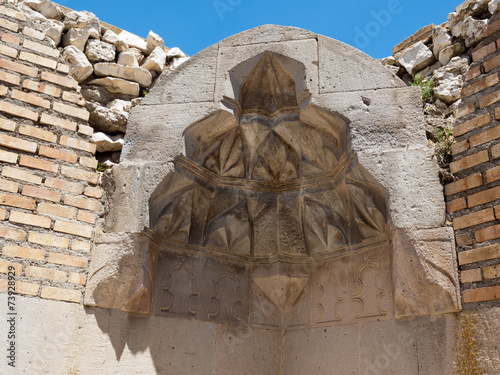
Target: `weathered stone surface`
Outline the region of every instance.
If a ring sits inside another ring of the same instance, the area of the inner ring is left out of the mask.
[[[251,44],[266,43],[285,42],[289,41],[309,39],[316,39],[318,35],[310,31],[298,28],[273,25],[268,24],[251,29],[229,37],[219,42],[220,47],[247,45]]]
[[[165,45],[164,40],[157,34],[152,31],[150,31],[147,37],[147,47],[148,53],[150,53],[157,47],[164,49]]]
[[[105,234],[101,233],[95,241],[92,253],[92,261],[89,268],[89,275],[86,288],[85,299],[85,305],[118,310],[139,314],[151,314],[151,304],[154,288],[153,282],[154,274],[155,255],[149,251],[149,239],[141,234]]]
[[[102,41],[115,45],[117,53],[118,52],[125,52],[129,50],[129,46],[128,45],[121,37],[111,30],[106,30],[102,38]]]
[[[32,9],[40,13],[47,18],[59,20],[64,16],[58,5],[48,0],[24,0],[23,3],[27,5]]]
[[[55,47],[60,43],[62,34],[64,27],[63,23],[56,20],[48,19],[44,16],[38,12],[33,10],[29,7],[22,4],[19,8],[23,11],[33,24],[34,27],[40,31],[44,32],[47,36],[53,40]]]
[[[86,106],[90,113],[89,124],[95,129],[107,133],[125,133],[126,131],[128,119],[128,113],[120,111],[113,110],[102,106],[96,103],[88,102]]]
[[[128,51],[129,53],[136,57],[138,64],[141,65],[145,58],[144,54],[138,49],[133,47],[130,47]]]
[[[105,77],[109,76],[123,79],[139,83],[142,87],[149,87],[152,82],[152,78],[151,74],[148,70],[138,67],[133,67],[121,65],[114,63],[96,63],[94,66],[94,72],[97,77]]]
[[[498,11],[498,6],[500,2],[500,0],[491,0],[488,5],[488,9],[491,14],[496,13],[494,12]]]
[[[173,58],[168,68],[169,70],[173,70],[179,67],[180,65],[189,60],[189,57],[183,57],[181,58]]]
[[[124,139],[124,135],[117,134],[119,135],[110,136],[104,133],[100,132],[95,132],[92,136],[92,141],[97,147],[96,151],[100,153],[107,152],[112,152],[121,151],[123,145]]]
[[[462,27],[461,36],[465,39],[465,43],[466,47],[471,47],[479,43],[484,37],[484,33],[483,29],[487,24],[489,20],[477,20],[469,16],[464,21]]]
[[[181,51],[178,47],[174,47],[169,50],[166,55],[168,57],[166,58],[183,57],[188,57],[186,54]]]
[[[115,99],[120,99],[129,101],[136,97],[131,95],[126,95],[118,93],[112,93],[107,90],[101,86],[93,86],[83,85],[81,91],[83,97],[88,101],[92,101],[100,103],[105,105]]]
[[[160,73],[165,69],[166,63],[166,54],[162,48],[156,47],[149,55],[141,66],[141,68]]]
[[[443,65],[447,65],[453,57],[457,56],[464,52],[464,48],[461,43],[456,43],[454,44],[449,46],[440,51],[439,56],[439,62]]]
[[[135,67],[139,67],[139,65],[136,56],[129,52],[120,52],[118,56],[117,63],[121,65]]]
[[[466,58],[454,57],[449,64],[435,71],[433,75],[435,82],[434,93],[435,97],[443,101],[448,104],[451,104],[461,98],[460,97],[463,84],[463,75],[468,69],[468,59]]]
[[[430,78],[434,72],[436,70],[442,67],[444,65],[439,61],[437,61],[437,62],[431,65],[416,73],[416,75],[419,75],[423,78],[427,77]]]
[[[393,261],[394,283],[396,318],[403,318],[456,312],[461,310],[460,284],[456,267],[456,259],[454,235],[452,228],[446,227],[433,229],[404,229],[396,230],[393,234]]]
[[[86,43],[89,37],[89,33],[88,30],[84,29],[71,28],[63,37],[63,46],[68,46],[72,45],[79,49],[84,52]]]
[[[88,60],[85,54],[75,46],[68,46],[63,49],[62,56],[67,62],[70,66],[70,75],[74,78],[79,82],[81,82],[88,78],[93,72],[93,68],[91,63]]]
[[[436,26],[433,30],[432,36],[433,40],[433,52],[435,57],[438,58],[439,56],[440,51],[449,46],[452,44],[452,36],[449,34],[447,29],[442,27],[443,26]]]
[[[131,101],[127,101],[118,99],[115,99],[107,104],[106,107],[110,109],[117,110],[115,111],[129,112],[132,106],[132,105]]]
[[[124,42],[128,44],[129,47],[131,47],[139,49],[142,53],[147,55],[148,53],[147,41],[140,37],[127,31],[123,30],[118,35]]]
[[[116,53],[116,47],[112,44],[104,42],[97,40],[89,40],[85,49],[85,53],[89,60],[94,63],[103,61],[106,62],[114,61]]]
[[[87,83],[90,85],[97,85],[104,86],[109,92],[113,93],[117,93],[123,95],[128,95],[137,97],[139,94],[140,87],[138,83],[128,81],[118,78],[107,77],[93,80]]]
[[[78,11],[73,11],[66,14],[64,20],[64,30],[68,30],[72,28],[86,29],[89,33],[90,37],[95,39],[99,39],[101,34],[100,31],[100,26],[99,19],[92,13],[87,11],[83,11],[77,12]]]
[[[389,211],[392,224],[397,228],[420,227],[441,227],[445,220],[445,205],[438,174],[437,166],[430,154],[430,149],[426,146],[419,149],[402,150],[404,149],[381,152],[357,152],[360,162],[384,187],[387,193]]]
[[[389,56],[379,60],[380,61],[382,65],[396,65],[396,60],[393,56]]]
[[[412,47],[406,50],[403,54],[397,61],[407,70],[410,75],[414,75],[417,72],[430,65],[434,63],[435,59],[433,53],[422,42],[418,42]]]

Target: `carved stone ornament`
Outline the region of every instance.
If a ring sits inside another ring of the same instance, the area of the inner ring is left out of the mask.
[[[265,51],[259,58],[235,92],[239,92],[239,99],[235,100],[225,97],[223,102],[233,113],[220,109],[185,129],[186,156],[178,156],[175,161],[175,170],[165,177],[150,198],[150,228],[145,228],[145,234],[159,244],[170,248],[185,249],[228,259],[264,263],[279,261],[307,263],[347,253],[355,249],[387,241],[388,235],[386,196],[384,189],[359,163],[355,154],[350,147],[348,136],[348,120],[330,111],[310,103],[310,95],[307,89],[297,94],[297,80],[279,61],[282,56]]]

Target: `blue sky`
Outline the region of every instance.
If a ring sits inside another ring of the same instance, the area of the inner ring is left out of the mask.
[[[351,0],[333,1],[305,0],[183,0],[151,0],[147,1],[129,0],[57,0],[55,2],[76,10],[87,10],[93,12],[103,21],[144,37],[152,30],[163,38],[167,47],[178,47],[186,53],[192,55],[228,36],[264,24],[275,24],[298,27],[331,37],[356,47],[375,58],[391,55],[392,47],[422,27],[431,23],[440,24],[446,21],[448,13],[452,12],[462,1],[458,0]]]

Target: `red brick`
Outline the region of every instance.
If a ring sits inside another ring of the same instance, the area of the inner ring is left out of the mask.
[[[48,200],[54,202],[60,202],[61,198],[61,193],[56,191],[50,190],[44,188],[36,187],[28,185],[24,185],[22,190],[22,194],[26,196],[43,199]]]
[[[499,101],[500,99],[500,90],[498,90],[494,92],[481,98],[479,101],[479,108],[484,108],[489,106]]]
[[[42,113],[40,120],[40,123],[44,125],[48,125],[60,127],[66,129],[73,131],[76,131],[78,124],[72,121],[71,121],[57,117]]]
[[[45,246],[56,247],[60,248],[67,249],[69,245],[69,239],[48,234],[44,234],[32,232],[30,232],[28,238],[29,242]]]
[[[481,144],[489,142],[498,138],[500,138],[500,126],[496,126],[496,127],[486,130],[474,136],[470,137],[470,139],[469,139],[471,147],[474,147]]]
[[[459,119],[472,113],[475,111],[475,105],[474,103],[470,103],[459,107],[456,112],[456,118]]]
[[[14,207],[21,208],[28,210],[34,210],[36,206],[36,202],[34,199],[13,195],[2,193],[0,193],[0,204],[3,205]]]
[[[37,77],[38,75],[38,69],[19,63],[15,62],[2,58],[0,58],[0,67],[5,69],[7,70],[14,71],[21,74],[27,75],[31,77]]]
[[[67,282],[67,276],[66,272],[61,271],[48,268],[39,267],[31,266],[27,266],[24,274],[28,277],[39,278],[51,280],[57,282]]]
[[[44,40],[45,36],[45,33],[41,32],[26,26],[27,27],[24,27],[22,32],[23,34],[33,38],[41,41]]]
[[[16,275],[21,275],[22,273],[23,266],[20,264],[8,262],[0,261],[0,273],[8,274],[6,273],[11,272],[9,269],[9,268],[13,267]]]
[[[493,168],[486,171],[486,180],[488,184],[498,180],[500,180],[500,166]]]
[[[83,186],[79,184],[59,179],[53,178],[48,178],[45,182],[45,186],[52,188],[54,188],[65,191],[71,192],[77,194],[81,194],[83,190]]]
[[[0,161],[13,164],[16,164],[19,154],[11,152],[0,150]]]
[[[491,147],[491,152],[493,159],[497,159],[500,158],[500,144],[498,144]]]
[[[17,124],[13,121],[7,119],[1,118],[0,119],[0,129],[2,130],[11,131],[15,131]]]
[[[19,26],[17,23],[4,19],[2,19],[2,24],[1,22],[0,27],[2,27],[10,30],[14,32],[18,32]]]
[[[16,48],[11,47],[1,44],[0,45],[0,54],[10,57],[15,59],[17,57],[18,51]]]
[[[42,107],[46,108],[50,108],[50,101],[47,100],[42,98],[37,95],[23,92],[15,89],[13,89],[12,92],[11,96],[13,99],[20,100],[33,105]]]
[[[26,21],[26,17],[25,14],[14,9],[5,7],[4,6],[0,6],[0,14],[3,14],[9,17],[14,18],[21,21]]]
[[[2,101],[0,101],[0,111],[3,112],[16,116],[26,118],[33,121],[37,121],[39,115],[35,112],[26,108],[15,105],[8,102]]]
[[[6,245],[3,247],[2,254],[5,256],[21,258],[30,259],[41,261],[45,260],[45,251],[43,250],[25,247],[16,246],[10,245]]]
[[[89,172],[74,168],[67,167],[65,166],[61,166],[61,174],[67,177],[79,180],[86,181],[96,185],[99,180],[99,173]]]
[[[37,215],[29,214],[23,212],[15,211],[11,211],[9,219],[10,223],[11,222],[28,225],[36,226],[48,229],[51,227],[51,219],[47,217]]]
[[[43,287],[40,294],[41,298],[58,300],[62,301],[79,303],[81,301],[81,297],[82,293],[80,291],[60,288],[54,287]]]
[[[6,97],[8,93],[9,90],[8,87],[5,86],[0,84],[0,97]]]
[[[478,81],[473,84],[467,85],[462,89],[462,98],[470,96],[479,92],[487,88],[495,85],[499,83],[499,78],[498,73],[496,73],[485,77]]]
[[[92,136],[94,134],[94,130],[92,127],[85,125],[79,125],[78,128],[78,133],[88,136]]]
[[[447,212],[450,213],[452,213],[467,208],[467,206],[466,199],[463,197],[456,199],[446,203]]]
[[[10,84],[17,85],[19,85],[20,81],[20,77],[16,75],[6,72],[0,71],[0,81],[6,82]]]
[[[1,42],[2,41],[6,43],[18,45],[20,44],[20,38],[16,36],[9,33],[3,33],[1,38]]]
[[[72,283],[77,284],[86,285],[86,279],[85,275],[76,273],[70,273],[68,279],[68,283]]]
[[[463,283],[478,282],[482,281],[482,276],[480,267],[475,269],[473,269],[461,271],[461,275],[460,275],[462,284]]]
[[[500,30],[500,20],[498,20],[496,21],[491,23],[484,27],[484,33],[485,37],[487,37],[491,35]]]
[[[0,178],[0,190],[16,193],[18,192],[19,184],[19,183],[12,181]]]
[[[480,262],[491,259],[500,258],[500,245],[496,244],[494,245],[477,248],[472,250],[461,252],[458,255],[459,264],[462,265]]]
[[[25,282],[21,281],[16,281],[16,292],[17,294],[33,296],[37,296],[38,294],[39,285]],[[8,291],[7,279],[1,279],[0,282],[0,290],[4,291]],[[6,20],[2,20],[2,22],[4,21]]]
[[[86,101],[81,94],[72,92],[64,91],[62,95],[62,99],[78,105],[83,106],[86,104]]]
[[[489,280],[497,278],[500,278],[500,266],[498,265],[494,266],[483,267],[484,278],[485,280]]]
[[[23,151],[31,153],[35,153],[37,149],[37,144],[33,142],[31,142],[15,137],[8,136],[4,134],[0,134],[0,145],[5,147]]]
[[[57,102],[53,102],[53,108],[54,110],[63,114],[67,115],[87,121],[89,120],[89,111],[84,108],[79,108],[69,105]]]
[[[86,151],[92,154],[94,154],[96,150],[96,145],[79,139],[73,138],[66,136],[61,136],[60,142],[58,142],[62,145],[81,150]]]
[[[69,74],[70,70],[70,66],[66,64],[60,63],[58,63],[57,70],[57,71],[62,73]]]
[[[19,241],[23,241],[26,237],[26,232],[25,232],[21,230],[9,228],[8,227],[0,226],[0,237],[13,240]]]
[[[457,155],[469,149],[470,145],[469,146],[469,141],[467,138],[467,140],[459,142],[454,143],[451,148],[451,150],[453,155]]]
[[[492,221],[495,221],[495,216],[493,208],[490,208],[483,210],[472,213],[458,217],[453,220],[453,227],[455,230],[459,230]]]
[[[33,81],[26,78],[23,82],[22,87],[29,90],[38,92],[56,97],[59,97],[61,94],[61,89],[54,86],[44,84],[40,82]]]
[[[494,206],[495,213],[495,217],[496,215],[497,220],[500,220],[500,205],[495,207]]]
[[[21,125],[19,129],[20,134],[43,140],[53,143],[57,143],[57,135],[53,133],[33,126],[25,125]],[[40,147],[44,147],[46,146],[42,146]]]
[[[46,67],[51,69],[55,69],[57,66],[57,61],[51,58],[44,57],[37,54],[29,53],[30,52],[21,51],[19,57],[20,60],[28,61],[28,62]]]
[[[52,148],[45,146],[40,146],[39,151],[39,155],[55,159],[67,161],[72,163],[76,163],[78,158],[78,156],[74,153],[66,151],[64,151]]]
[[[475,117],[469,120],[454,126],[453,133],[456,138],[472,130],[483,126],[491,122],[491,117],[489,113],[487,113],[480,116]]]
[[[21,155],[19,163],[22,166],[24,166],[35,169],[38,169],[50,172],[57,173],[59,167],[58,165],[48,161],[43,160],[33,157],[25,155]]]
[[[41,79],[45,81],[51,82],[59,85],[74,89],[78,89],[78,82],[72,78],[67,76],[63,76],[51,73],[44,71],[42,71],[41,75]]]
[[[500,199],[500,186],[498,186],[493,188],[476,193],[467,197],[468,203],[468,207],[470,208]]]
[[[94,158],[84,157],[80,157],[79,163],[83,166],[91,168],[95,170],[96,169],[98,165],[98,161]]]
[[[87,264],[87,259],[82,257],[75,256],[53,252],[49,252],[48,262],[51,263],[70,266],[81,268],[85,267]]]
[[[96,215],[86,211],[79,211],[78,213],[77,220],[80,221],[92,224],[95,224],[97,217]]]
[[[496,225],[488,227],[476,231],[475,236],[476,242],[483,242],[500,238],[500,225]]]
[[[463,293],[463,297],[464,303],[469,303],[495,300],[500,298],[500,286],[492,286],[490,287],[479,288],[477,289],[465,290]]]
[[[461,159],[457,161],[450,163],[450,169],[451,173],[455,173],[475,166],[489,161],[489,156],[487,150],[483,150],[475,154],[470,155]]]
[[[74,208],[66,207],[43,202],[38,204],[37,211],[38,213],[50,215],[68,219],[72,220],[76,218],[77,214],[77,210]]]
[[[92,199],[87,198],[68,195],[66,195],[64,200],[64,204],[75,207],[88,210],[95,211],[100,211],[101,209],[101,205],[99,202]]]
[[[47,45],[32,41],[28,39],[25,39],[23,43],[23,47],[40,53],[49,56],[53,58],[58,58],[60,54],[59,50],[58,50]]]
[[[65,221],[60,220],[56,220],[54,227],[54,231],[78,236],[88,238],[92,238],[93,227]]]
[[[5,208],[0,208],[0,220],[3,221],[7,219],[7,210],[3,209]]]
[[[496,42],[493,42],[483,47],[472,53],[473,62],[481,59],[495,52],[496,52],[497,48],[496,46]]]
[[[42,183],[42,179],[41,177],[19,169],[11,167],[3,167],[2,170],[2,176],[11,178],[28,182],[35,184],[40,184]]]
[[[103,195],[103,191],[101,188],[87,187],[86,186],[84,193],[87,196],[94,198],[100,199]]]
[[[499,66],[500,62],[500,55],[498,55],[484,62],[483,65],[486,73],[494,69]]]
[[[91,246],[89,242],[76,240],[72,242],[71,249],[74,250],[79,251],[90,252]]]

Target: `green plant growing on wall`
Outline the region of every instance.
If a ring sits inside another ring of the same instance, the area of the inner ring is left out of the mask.
[[[423,101],[426,103],[430,102],[433,96],[433,90],[434,80],[431,78],[422,78],[420,74],[416,74],[418,75],[413,76],[411,86],[417,86],[421,88],[421,92]]]
[[[99,172],[105,172],[107,169],[107,167],[102,163],[98,163],[96,170]]]
[[[447,169],[449,168],[449,164],[452,160],[452,151],[451,149],[454,142],[453,131],[453,127],[448,124],[444,126],[436,129],[438,137],[438,141],[434,145],[434,155],[436,156],[439,167]]]

